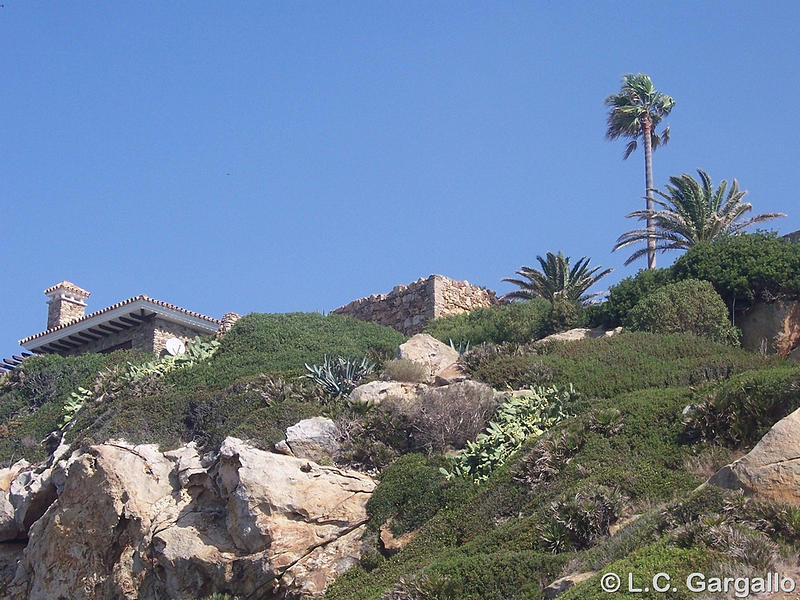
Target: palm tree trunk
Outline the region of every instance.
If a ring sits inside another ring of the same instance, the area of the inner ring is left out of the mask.
[[[652,163],[652,124],[649,118],[645,117],[642,123],[642,132],[644,144],[645,164],[646,194],[646,209],[650,212],[653,208],[653,201],[652,192],[653,186]],[[654,221],[648,217],[647,222],[648,238],[647,242],[648,248],[648,269],[656,269],[656,264],[655,249],[656,241],[654,235]]]

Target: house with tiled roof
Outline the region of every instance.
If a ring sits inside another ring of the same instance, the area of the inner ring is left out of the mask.
[[[64,355],[73,355],[88,352],[109,352],[120,349],[141,349],[163,355],[168,340],[175,338],[185,343],[199,336],[216,333],[221,324],[220,320],[142,295],[130,298],[89,314],[85,312],[90,293],[68,281],[63,281],[43,291],[48,298],[47,328],[43,331],[20,340],[19,344],[32,353],[56,353]]]

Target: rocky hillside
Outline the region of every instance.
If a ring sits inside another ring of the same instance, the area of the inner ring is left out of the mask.
[[[543,339],[555,320],[539,301],[489,309],[473,317],[434,322],[429,329],[452,346],[424,334],[407,341],[395,331],[336,315],[249,315],[217,343],[201,340],[187,356],[159,361],[127,352],[75,357],[36,357],[0,380],[0,561],[0,595],[11,598],[162,599],[236,598],[263,599],[322,597],[345,600],[498,600],[541,598],[587,599],[608,597],[599,584],[607,571],[647,582],[658,572],[668,572],[677,587],[671,598],[697,598],[684,585],[688,572],[755,577],[768,571],[795,574],[800,538],[794,431],[800,405],[798,364],[741,350],[726,332],[721,342],[701,334],[585,329]],[[467,331],[480,331],[487,343],[456,346]],[[629,597],[656,598],[664,594],[641,592]]]

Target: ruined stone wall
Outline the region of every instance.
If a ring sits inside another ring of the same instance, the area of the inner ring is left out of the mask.
[[[475,286],[466,281],[456,281],[441,275],[432,275],[427,278],[422,278],[408,285],[395,287],[389,294],[377,294],[354,301],[333,311],[334,314],[350,315],[361,320],[391,327],[407,335],[419,333],[428,321],[436,318],[464,313],[479,307],[489,306],[498,302],[496,295],[493,291]]]

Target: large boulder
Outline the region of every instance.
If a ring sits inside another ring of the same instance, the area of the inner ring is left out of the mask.
[[[622,330],[621,326],[610,330],[599,327],[597,328],[576,328],[550,335],[535,342],[534,346],[539,346],[555,342],[565,342],[578,341],[586,339],[593,339],[603,337],[610,337],[619,334]]]
[[[403,344],[399,346],[396,358],[402,360],[408,360],[421,365],[425,368],[429,383],[433,382],[438,374],[447,369],[458,361],[460,355],[457,351],[448,345],[441,342],[428,334],[416,334]]]
[[[349,400],[353,403],[373,406],[377,406],[384,400],[388,398],[392,398],[404,401],[412,401],[419,397],[421,393],[429,387],[425,384],[390,381],[374,381],[359,386],[352,391],[349,396]]]
[[[330,463],[338,451],[340,445],[338,440],[339,434],[338,428],[331,419],[323,417],[315,417],[302,420],[287,429],[285,442],[292,455],[298,458],[306,458],[318,462],[326,462]]]
[[[29,541],[14,577],[3,596],[13,600],[63,598],[79,600],[124,599],[198,598],[218,592],[259,600],[320,596],[334,578],[359,561],[361,540],[367,520],[366,504],[376,484],[367,475],[319,465],[311,461],[260,451],[235,438],[227,438],[217,455],[200,456],[192,444],[164,454],[154,445],[134,446],[120,442],[105,443],[74,453],[64,465],[57,498],[28,531]]]
[[[741,489],[747,494],[800,505],[800,408],[775,424],[772,428],[746,456],[724,467],[709,479],[708,483],[727,489]]]

